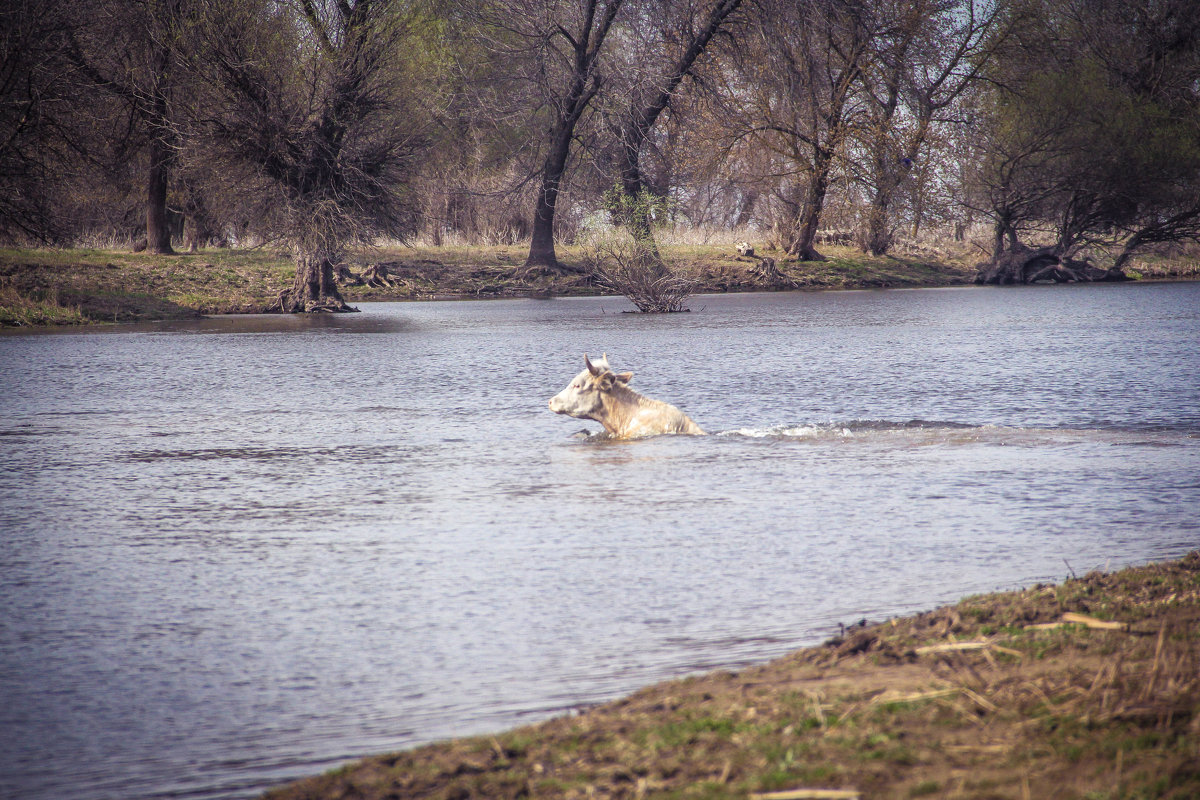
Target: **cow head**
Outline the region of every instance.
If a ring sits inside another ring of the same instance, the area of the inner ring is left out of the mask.
[[[633,372],[614,373],[609,366],[606,354],[595,364],[585,354],[585,370],[578,374],[565,389],[549,400],[549,407],[553,412],[579,418],[600,420],[597,415],[601,414],[603,406],[602,396],[615,388],[627,385],[633,376]]]

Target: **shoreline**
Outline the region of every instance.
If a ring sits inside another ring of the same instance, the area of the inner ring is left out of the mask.
[[[164,257],[108,250],[0,250],[0,327],[46,327],[189,319],[210,315],[267,313],[279,290],[291,284],[294,267],[286,254],[261,250],[210,250]],[[351,268],[359,277],[370,266],[385,268],[373,285],[344,282],[341,288],[347,303],[378,301],[441,301],[475,299],[618,296],[598,289],[580,275],[523,274],[523,248],[516,246],[385,249],[358,254]],[[777,261],[784,283],[769,284],[753,271],[758,262],[714,246],[663,246],[664,259],[692,275],[697,284],[693,294],[905,288],[940,288],[972,285],[975,273],[965,254],[867,256],[848,246],[826,246],[827,260],[820,262]],[[1142,273],[1141,280],[1186,280],[1200,278],[1200,268],[1192,263],[1159,265]],[[578,254],[563,252],[563,260],[570,263]]]
[[[391,754],[375,756],[271,790],[268,800],[311,800],[409,798],[638,798],[642,797],[753,798],[772,800],[939,797],[986,798],[1192,798],[1200,791],[1200,550],[1180,559],[1085,576],[1017,591],[973,596],[929,612],[849,629],[844,635],[760,665],[666,681],[617,700],[502,733],[449,740]]]
[[[167,257],[102,250],[35,251],[31,250],[0,250],[0,326],[43,326],[186,319],[215,314],[268,313],[281,288],[291,285],[294,266],[286,254],[249,250],[210,250]],[[339,287],[347,303],[378,301],[436,301],[617,295],[601,290],[581,275],[525,274],[523,247],[499,247],[387,249],[360,253],[348,264],[352,278],[339,278]],[[756,291],[949,286],[969,284],[974,272],[961,264],[927,263],[917,258],[865,257],[848,247],[825,262],[788,262],[782,266],[790,282],[785,285],[768,286],[752,272],[758,262],[714,247],[663,247],[664,259],[694,276],[697,294]],[[370,284],[361,281],[368,267],[384,267],[373,271]],[[563,252],[563,262],[574,263],[577,253]]]

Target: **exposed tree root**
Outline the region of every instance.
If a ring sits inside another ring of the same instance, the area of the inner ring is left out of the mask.
[[[339,264],[334,267],[334,276],[339,285],[344,286],[361,286],[366,284],[363,275],[354,272],[345,264]]]
[[[780,270],[773,258],[757,255],[753,247],[742,241],[736,247],[739,254],[736,260],[756,264],[751,269],[751,274],[760,282],[769,287],[776,288],[788,286],[796,288],[799,284]]]
[[[1113,282],[1130,280],[1120,268],[1104,269],[1092,265],[1087,258],[1079,260],[1061,256],[1056,247],[1031,248],[1019,246],[1005,251],[991,261],[980,266],[974,283],[994,285],[1030,284],[1046,281],[1059,283],[1078,282]]]
[[[360,310],[348,305],[340,298],[329,297],[300,300],[296,298],[293,290],[289,289],[280,292],[275,301],[267,308],[268,312],[275,313],[354,313]]]

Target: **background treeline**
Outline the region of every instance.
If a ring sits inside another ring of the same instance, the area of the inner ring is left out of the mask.
[[[1118,268],[1137,250],[1200,236],[1200,17],[1191,0],[216,0],[3,0],[0,43],[0,237],[14,243],[138,245],[165,254],[177,248],[286,242],[297,255],[297,282],[281,303],[285,310],[339,302],[332,271],[348,246],[418,237],[429,243],[530,243],[529,268],[563,270],[554,248],[605,218],[651,244],[662,224],[717,235],[745,231],[799,259],[819,259],[821,242],[830,237],[882,255],[904,238],[988,230],[986,251],[998,281],[1029,279],[1038,270],[1078,271]]]

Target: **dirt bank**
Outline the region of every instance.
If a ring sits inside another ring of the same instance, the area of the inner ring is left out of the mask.
[[[0,250],[0,326],[36,326],[173,319],[211,314],[264,313],[291,283],[295,267],[287,253],[263,249],[216,249],[166,256],[108,250]],[[765,271],[757,258],[740,257],[730,245],[664,245],[660,249],[665,260],[694,279],[696,294],[750,291],[938,287],[972,284],[978,252],[953,243],[874,257],[845,245],[822,245],[828,259],[821,262],[792,262],[778,252],[761,253],[774,261],[774,269]],[[583,275],[553,275],[525,270],[526,245],[376,248],[351,255],[340,278],[341,290],[350,303],[365,301],[466,299],[594,295],[605,293]],[[1139,280],[1200,279],[1200,262],[1180,256],[1176,258],[1148,258],[1134,263],[1130,275]],[[563,263],[578,264],[583,256],[577,248],[562,248]]]
[[[293,264],[285,253],[256,250],[214,250],[170,256],[79,249],[75,250],[0,250],[0,325],[16,326],[134,321],[194,317],[204,314],[265,312],[292,280]],[[354,255],[341,279],[341,290],[348,301],[461,299],[565,296],[602,294],[601,290],[583,276],[531,273],[523,268],[525,249],[518,246],[375,249]],[[811,289],[957,285],[969,283],[975,273],[963,263],[912,256],[872,258],[847,247],[833,247],[829,261],[816,263],[779,261],[780,280],[767,283],[755,270],[758,260],[741,258],[730,248],[681,246],[662,248],[665,259],[694,276],[697,293],[803,288]],[[568,264],[579,255],[567,249],[561,257]]]
[[[952,607],[847,632],[845,636],[759,667],[668,682],[584,712],[501,734],[453,741],[374,758],[270,792],[272,800],[355,798],[798,798],[815,797],[910,798],[1200,798],[1200,551],[1179,561],[1101,574],[1018,592],[968,598]]]

